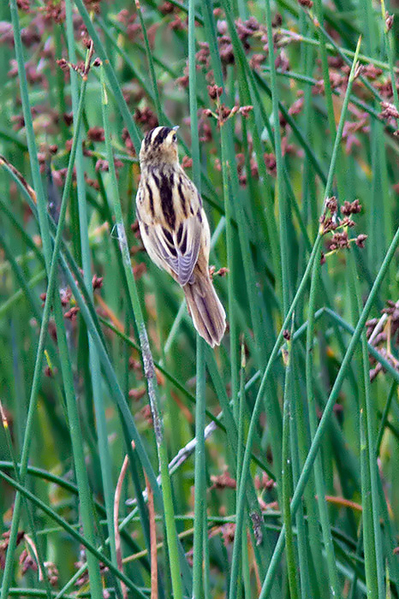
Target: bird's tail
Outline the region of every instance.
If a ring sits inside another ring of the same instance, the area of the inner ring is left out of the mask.
[[[216,293],[211,280],[209,276],[196,276],[193,283],[188,283],[183,287],[189,312],[192,318],[195,327],[197,331],[207,342],[212,347],[219,345],[224,334],[226,326],[226,318],[225,311]]]

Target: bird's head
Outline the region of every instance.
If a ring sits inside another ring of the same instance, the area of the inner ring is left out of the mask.
[[[140,152],[140,162],[141,166],[148,166],[165,163],[172,164],[178,162],[177,138],[176,131],[178,127],[168,128],[170,127],[157,127],[148,132],[142,142]]]

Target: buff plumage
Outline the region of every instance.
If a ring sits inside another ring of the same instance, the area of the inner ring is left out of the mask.
[[[158,127],[148,133],[142,143],[140,154],[141,177],[136,199],[136,209],[142,240],[151,259],[158,267],[167,271],[183,288],[189,312],[198,333],[212,346],[219,345],[224,334],[226,325],[224,309],[215,292],[209,273],[210,229],[199,192],[179,164],[177,146],[176,128]]]

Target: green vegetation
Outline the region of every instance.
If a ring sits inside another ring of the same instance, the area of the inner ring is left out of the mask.
[[[234,599],[385,599],[399,597],[398,529],[399,525],[398,281],[399,211],[397,44],[399,25],[394,18],[395,6],[369,0],[179,1],[33,0],[11,0],[0,5],[0,403],[3,426],[0,430],[0,597]],[[200,189],[211,225],[213,280],[228,315],[228,333],[215,351],[197,337],[178,285],[151,262],[143,250],[135,218],[135,195],[139,178],[138,154],[143,134],[158,125],[178,126],[182,164]]]

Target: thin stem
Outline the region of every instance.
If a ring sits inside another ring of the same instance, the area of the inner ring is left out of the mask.
[[[196,395],[195,428],[196,445],[195,449],[194,510],[193,573],[193,599],[200,599],[203,595],[204,524],[204,517],[206,513],[205,449],[204,431],[205,427],[205,392],[206,388],[205,375],[205,342],[197,333]],[[189,71],[189,93],[191,138],[192,142],[191,153],[193,161],[193,169],[194,181],[199,191],[201,182],[199,138],[198,136],[196,70],[195,51],[195,0],[189,0],[188,23],[188,49]]]
[[[314,357],[314,318],[320,271],[320,265],[319,261],[315,261],[312,272],[308,312],[308,320],[306,344],[306,388],[307,394],[311,443],[315,436],[317,428],[317,410],[313,386],[314,368],[313,355]],[[327,506],[325,499],[325,485],[324,481],[322,459],[320,454],[316,457],[314,469],[318,508],[325,550],[331,591],[334,597],[340,597],[339,583],[334,549],[332,538]]]
[[[87,76],[83,81],[78,111],[75,124],[75,129],[63,194],[57,231],[50,269],[48,259],[46,263],[49,269],[47,293],[40,332],[33,377],[23,446],[21,456],[20,480],[23,485],[26,475],[35,413],[36,411],[38,394],[41,377],[41,367],[53,295],[56,285],[57,276],[58,258],[66,214],[67,204],[72,182],[73,166],[76,154],[79,130],[82,117],[87,80]],[[16,544],[21,504],[21,496],[17,493],[14,506],[14,510],[1,593],[1,599],[6,599],[11,580],[13,557]],[[19,27],[15,0],[13,0],[11,6],[14,17],[15,27]],[[101,581],[95,572],[99,569],[93,565],[93,579],[98,578],[98,582],[101,586]],[[47,239],[44,233],[47,229],[47,216],[44,220],[43,239]],[[41,208],[44,212],[46,208]]]
[[[293,514],[298,508],[299,504],[320,446],[321,441],[328,424],[329,419],[347,373],[349,366],[374,302],[391,261],[399,245],[399,228],[398,228],[381,265],[365,305],[361,313],[349,345],[342,362],[326,405],[297,485],[293,497],[291,507]],[[262,588],[262,592],[259,599],[265,599],[270,591],[276,571],[277,565],[281,557],[284,547],[285,529],[283,527],[277,543],[267,575]]]
[[[377,477],[378,471],[374,442],[373,411],[373,405],[371,397],[368,350],[366,331],[363,331],[361,338],[360,362],[363,370],[363,376],[364,382],[361,389],[360,398],[360,429],[361,435],[360,444],[362,471],[362,494],[365,498],[363,516],[364,542],[366,579],[369,597],[385,597],[384,580],[383,553],[381,539],[380,516],[381,511],[379,503]],[[356,303],[357,317],[362,307],[362,301],[358,278],[358,273],[352,252],[349,258],[351,265],[351,285],[353,289]]]
[[[151,410],[161,473],[163,495],[162,495],[167,534],[167,538],[173,590],[176,599],[182,599],[182,587],[178,549],[178,545],[175,521],[171,483],[168,468],[167,450],[159,399],[158,388],[155,369],[135,280],[133,276],[130,259],[130,253],[124,226],[113,155],[110,141],[109,120],[109,106],[104,77],[104,71],[102,67],[102,94],[103,120],[109,168],[112,184],[111,200],[115,216],[115,228],[117,234],[129,291],[129,299],[131,303],[138,331]],[[150,483],[155,493],[156,483],[153,485],[149,475]]]
[[[290,597],[293,599],[299,599],[298,582],[296,572],[297,568],[296,563],[292,525],[292,518],[290,500],[292,488],[292,476],[290,446],[290,423],[292,406],[291,404],[293,391],[292,386],[293,382],[292,377],[293,359],[292,350],[293,346],[292,339],[293,327],[291,327],[290,338],[287,343],[285,382],[283,412],[282,462],[282,470],[281,475],[282,485],[283,519],[286,532],[286,555]]]
[[[17,490],[19,494],[24,496],[35,506],[65,530],[72,538],[87,549],[88,555],[91,554],[99,564],[101,562],[108,567],[111,572],[127,585],[137,599],[145,599],[147,596],[143,593],[138,588],[127,576],[118,570],[105,554],[101,552],[93,545],[89,542],[86,535],[81,535],[78,531],[59,515],[56,511],[49,507],[42,501],[32,493],[24,486],[0,470],[0,477]],[[102,589],[97,597],[102,597]]]
[[[316,239],[303,276],[291,305],[288,311],[264,372],[252,414],[244,458],[240,488],[240,502],[238,511],[237,526],[239,536],[243,522],[244,500],[243,486],[248,475],[251,449],[257,421],[270,370],[279,350],[279,346],[283,337],[283,332],[289,325],[297,304],[305,289],[315,259],[319,259],[319,250],[322,238],[320,231]],[[350,93],[354,78],[356,63],[356,59],[352,66],[342,110],[340,122],[332,154],[325,195],[327,197],[332,184],[337,156],[338,148],[342,134]],[[274,552],[265,581],[263,585],[261,599],[265,598],[270,592],[277,564],[284,546],[285,527],[283,527],[279,543]],[[238,544],[234,543],[231,577],[232,585],[237,576],[238,560]],[[309,454],[298,483],[297,488],[304,483],[304,476],[306,464],[309,468]],[[357,46],[357,52],[360,48],[360,39]],[[306,472],[306,481],[311,472]],[[314,453],[313,460],[317,453],[318,446]],[[318,438],[316,443],[320,443],[321,438]],[[315,446],[316,438],[311,447]]]
[[[195,450],[194,513],[194,533],[193,556],[193,598],[200,599],[203,595],[203,572],[204,540],[204,531],[203,526],[206,509],[205,446],[204,430],[205,428],[205,389],[206,391],[204,346],[205,341],[197,334],[197,360],[196,393],[195,430],[196,445]]]
[[[270,0],[265,0],[267,30],[269,63],[271,79],[271,87],[273,111],[274,123],[274,136],[277,177],[276,188],[276,199],[278,203],[279,213],[281,264],[282,295],[283,313],[287,313],[290,297],[290,287],[289,276],[290,268],[288,254],[289,240],[287,228],[288,224],[288,217],[286,191],[284,181],[284,161],[282,155],[280,126],[279,113],[279,102],[275,62],[275,54],[273,36]]]
[[[149,67],[150,72],[150,76],[153,92],[153,96],[157,115],[159,124],[162,124],[163,117],[163,113],[161,104],[159,94],[156,76],[154,67],[154,63],[149,43],[147,32],[144,21],[140,3],[140,0],[135,0],[136,7],[139,17],[139,19],[144,38],[146,55]]]
[[[102,481],[103,485],[112,560],[117,567],[117,561],[115,543],[115,533],[113,523],[113,497],[114,487],[112,479],[111,460],[108,443],[107,427],[103,394],[102,389],[100,360],[93,338],[88,334],[90,372],[96,419],[98,439],[98,448],[100,457]],[[83,277],[92,300],[93,298],[90,248],[89,244],[86,187],[84,172],[82,141],[83,135],[79,133],[76,157],[76,172],[79,218],[80,236],[83,272]],[[66,0],[65,6],[66,10],[66,19],[67,41],[69,56],[72,64],[76,63],[75,43],[74,36],[72,7],[71,0]],[[71,68],[70,70],[73,114],[77,113],[79,103],[77,73]]]

